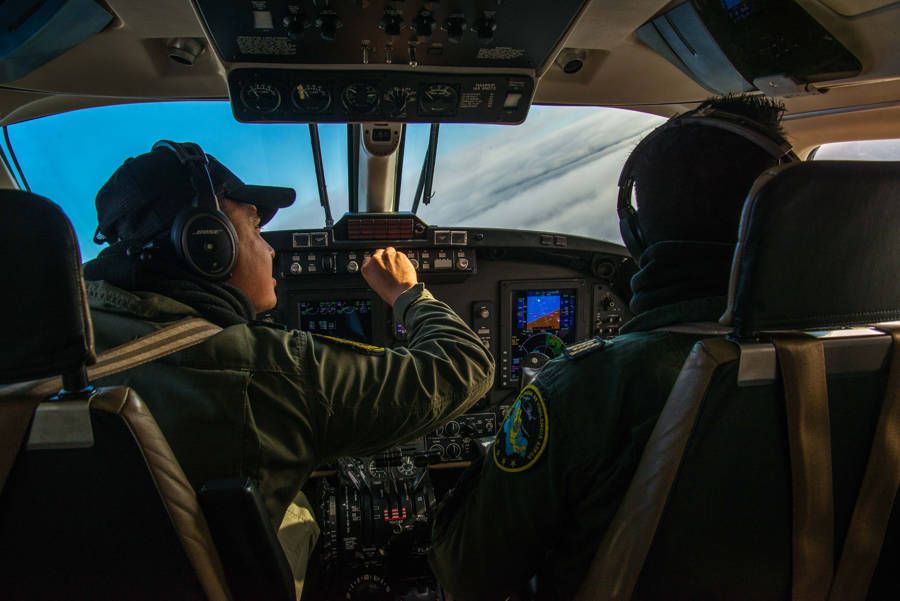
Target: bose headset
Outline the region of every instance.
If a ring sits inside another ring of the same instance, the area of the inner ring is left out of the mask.
[[[211,281],[220,281],[229,277],[237,261],[238,249],[238,236],[229,218],[222,212],[208,168],[209,160],[203,150],[195,143],[178,143],[161,139],[152,146],[153,151],[163,149],[174,153],[182,165],[190,169],[190,178],[194,193],[191,205],[181,210],[176,217],[170,229],[170,241],[177,255],[194,274]]]
[[[617,202],[620,229],[624,243],[634,259],[638,260],[647,247],[646,241],[641,228],[636,207],[631,202],[636,179],[633,173],[635,161],[642,146],[669,129],[689,124],[698,124],[717,128],[734,133],[748,140],[764,150],[777,160],[779,165],[800,161],[799,157],[794,153],[789,142],[776,132],[767,130],[750,119],[713,107],[702,106],[668,121],[654,130],[643,139],[632,152],[624,165],[618,182],[619,192]]]

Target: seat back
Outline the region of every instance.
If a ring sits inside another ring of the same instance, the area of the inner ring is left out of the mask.
[[[628,494],[604,538],[579,597],[586,599],[869,599],[900,598],[900,504],[896,499],[900,445],[891,442],[890,421],[898,418],[897,334],[890,335],[868,326],[900,320],[900,163],[823,162],[794,165],[768,172],[756,183],[744,209],[724,322],[735,328],[731,336],[700,341],[686,362],[649,441]],[[889,332],[899,324],[878,326]]]
[[[87,380],[85,366],[95,360],[90,319],[82,278],[78,244],[70,223],[58,206],[41,197],[19,191],[0,191],[0,246],[5,261],[0,273],[4,294],[0,301],[5,319],[0,348],[0,426],[0,559],[3,570],[3,599],[230,599],[220,563],[195,495],[152,416],[134,391],[126,388],[94,389]],[[65,390],[48,398],[38,397],[29,381],[61,375]]]

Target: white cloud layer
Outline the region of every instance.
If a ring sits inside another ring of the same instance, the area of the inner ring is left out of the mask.
[[[434,186],[435,197],[431,205],[421,207],[419,213],[428,222],[437,225],[455,225],[543,230],[588,236],[614,241],[620,241],[615,205],[619,172],[629,153],[641,138],[663,120],[659,117],[614,109],[595,109],[559,128],[559,116],[553,112],[539,112],[523,126],[493,129],[492,134],[455,148],[440,148]]]
[[[540,230],[593,237],[617,242],[621,241],[615,209],[619,172],[628,155],[640,139],[664,120],[657,116],[617,109],[573,107],[534,107],[526,123],[519,126],[442,126],[433,188],[434,200],[430,205],[420,205],[419,214],[427,223],[444,226],[490,227]],[[270,230],[301,227],[315,227],[323,223],[322,210],[316,199],[305,197],[288,210],[282,210],[266,228]],[[427,135],[423,128],[420,136],[409,140],[407,166],[403,175],[402,209],[407,210],[417,183]],[[344,170],[331,169],[327,181],[335,218],[339,219],[346,207],[346,183]],[[344,157],[332,154],[332,160]],[[343,177],[331,177],[338,171]]]

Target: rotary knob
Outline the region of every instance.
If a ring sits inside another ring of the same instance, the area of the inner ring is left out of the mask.
[[[460,270],[467,270],[469,267],[470,263],[468,258],[462,257],[457,260],[457,268]]]
[[[285,16],[283,20],[283,24],[286,30],[288,38],[295,42],[300,39],[305,31],[307,29],[311,26],[310,22],[302,12],[298,13],[299,14]]]
[[[357,273],[359,270],[359,266],[358,262],[354,260],[349,260],[346,266],[347,272],[352,273]]]
[[[343,27],[343,23],[334,11],[324,10],[317,15],[315,24],[320,33],[322,39],[326,41],[335,41],[337,30]]]
[[[447,32],[448,41],[452,43],[460,43],[467,27],[467,23],[464,15],[460,13],[455,13],[448,16],[444,23],[442,28]]]
[[[446,453],[447,457],[452,459],[459,458],[461,454],[462,450],[460,446],[456,443],[452,443],[447,446]]]
[[[491,16],[486,13],[475,22],[473,26],[476,31],[479,41],[483,44],[487,44],[493,41],[495,32],[497,28],[496,20]]]
[[[411,258],[410,261],[410,262],[416,271],[418,271],[420,265],[418,260],[416,259]]]
[[[291,274],[294,275],[298,275],[302,273],[302,267],[300,263],[298,262],[292,262],[289,268]]]
[[[436,27],[436,22],[431,11],[423,9],[417,15],[413,23],[416,35],[426,39],[431,37]]]
[[[384,31],[386,35],[394,37],[399,36],[404,26],[404,22],[401,14],[386,12],[377,26]]]
[[[459,423],[455,421],[451,421],[445,425],[445,431],[448,436],[457,436],[459,433],[461,428]]]

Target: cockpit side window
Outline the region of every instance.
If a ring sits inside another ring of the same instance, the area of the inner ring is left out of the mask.
[[[812,160],[850,160],[881,161],[895,161],[900,160],[900,139],[889,139],[885,140],[870,140],[841,142],[824,144],[815,149],[811,157]]]
[[[75,227],[84,260],[92,259],[103,248],[92,241],[96,226],[95,195],[106,180],[127,158],[147,152],[156,141],[162,139],[196,142],[207,152],[219,159],[244,180],[256,184],[293,187],[297,190],[298,199],[287,216],[283,210],[266,228],[281,229],[292,227],[322,227],[323,217],[319,203],[308,127],[294,124],[242,124],[235,121],[228,103],[223,101],[193,101],[131,104],[86,109],[54,115],[9,126],[10,140],[33,192],[47,197],[63,207]],[[334,210],[340,216],[346,209],[346,127],[334,124],[320,126],[324,165]]]

